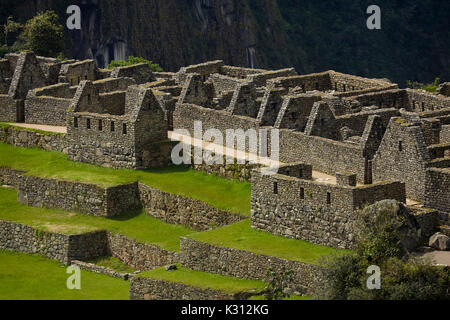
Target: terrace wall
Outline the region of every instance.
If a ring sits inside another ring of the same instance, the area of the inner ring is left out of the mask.
[[[183,225],[195,230],[203,231],[241,221],[245,217],[228,212],[222,211],[201,201],[177,195],[166,193],[143,184],[139,182],[139,191],[142,204],[148,214],[167,223]]]
[[[59,261],[65,264],[69,264],[73,260],[85,260],[107,255],[105,239],[105,231],[99,231],[77,235],[67,235],[42,231],[35,228],[17,223],[0,220],[0,248],[4,250],[8,250],[31,254],[39,254],[51,259]]]
[[[141,208],[137,190],[137,183],[108,188],[104,188],[91,184],[86,184],[82,183],[39,178],[30,176],[22,176],[19,180],[19,186],[18,201],[26,205],[36,207],[57,208],[74,211],[95,216],[103,216],[108,217],[119,216],[132,210],[136,210]]]
[[[181,260],[178,253],[165,250],[154,245],[138,242],[119,234],[115,234],[108,232],[107,240],[109,255],[113,256],[132,268],[143,271],[151,270],[165,265],[177,263]]]
[[[268,271],[270,267],[278,274],[283,274],[285,271],[292,270],[292,281],[289,285],[295,291],[298,286],[307,288],[309,292],[320,286],[322,279],[322,272],[320,267],[313,265],[295,261],[257,254],[242,250],[227,248],[205,243],[182,237],[181,240],[181,258],[183,267],[195,270],[245,279],[266,281]]]
[[[15,170],[5,167],[0,167],[0,185],[5,185],[13,187],[14,189],[18,189],[19,185],[20,176],[24,174],[25,172],[23,171]]]
[[[17,127],[5,126],[0,126],[0,141],[15,146],[20,147],[33,148],[37,147],[48,151],[55,151],[67,153],[66,143],[65,139],[65,135],[61,134],[46,134],[30,130],[25,129],[21,129]]]
[[[224,292],[216,290],[199,288],[192,286],[186,285],[182,283],[151,279],[142,277],[133,277],[130,282],[130,300],[240,300],[252,296],[252,294],[228,294]]]

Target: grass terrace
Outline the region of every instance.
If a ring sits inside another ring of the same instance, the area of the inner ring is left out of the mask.
[[[321,256],[333,253],[340,254],[348,253],[350,250],[341,250],[325,246],[313,244],[302,240],[290,239],[265,232],[257,230],[251,228],[251,221],[248,219],[238,223],[220,228],[215,230],[199,233],[188,236],[188,238],[196,240],[200,242],[207,243],[223,247],[238,249],[264,255],[311,264],[317,264],[318,260]]]
[[[69,181],[74,181],[95,184],[104,187],[130,183],[138,181],[165,192],[200,200],[222,210],[250,216],[250,209],[251,187],[250,183],[229,180],[183,167],[171,167],[159,169],[145,170],[111,169],[88,164],[69,161],[64,153],[44,151],[37,149],[21,148],[2,143],[0,143],[0,166],[18,170],[26,171],[28,175],[44,178],[52,178]]]
[[[66,267],[55,261],[39,256],[0,250],[0,300],[128,300],[129,296],[129,282],[125,281],[105,275],[93,273],[81,270],[81,290],[67,290],[66,283],[69,275],[66,272]]]
[[[112,218],[94,217],[70,212],[58,209],[52,209],[29,207],[22,204],[17,201],[17,191],[12,189],[0,188],[0,220],[15,222],[36,227],[41,230],[58,233],[67,234],[78,234],[98,230],[108,230],[115,233],[119,233],[127,237],[138,241],[152,244],[164,249],[174,252],[178,252],[180,248],[179,238],[195,232],[183,226],[167,224],[155,218],[148,216],[144,211],[132,212],[127,216],[111,219]]]
[[[187,285],[199,288],[217,290],[228,293],[232,293],[246,292],[251,290],[262,291],[268,284],[261,281],[247,280],[232,277],[213,274],[182,268],[177,264],[178,269],[173,271],[167,271],[163,268],[161,268],[141,273],[136,277],[150,278],[156,280],[161,280],[171,282],[178,282]]]

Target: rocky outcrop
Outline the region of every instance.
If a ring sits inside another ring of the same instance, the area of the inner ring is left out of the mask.
[[[442,233],[438,232],[431,237],[429,241],[429,246],[441,251],[445,251],[450,250],[450,237]]]

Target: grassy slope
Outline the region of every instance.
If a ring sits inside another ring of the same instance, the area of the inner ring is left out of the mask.
[[[203,201],[222,210],[250,215],[250,201],[251,187],[249,183],[228,180],[182,167],[177,167],[140,171],[121,169],[120,170],[101,167],[83,163],[68,161],[66,155],[62,153],[16,147],[0,142],[0,165],[14,169],[26,171],[31,175],[46,178],[57,178],[63,180],[77,181],[96,184],[104,187],[133,182],[138,180],[150,186],[166,192],[185,196]]]
[[[0,220],[12,221],[24,224],[35,226],[41,229],[56,232],[70,234],[85,232],[95,230],[104,229],[120,233],[128,237],[139,241],[153,244],[170,251],[179,251],[179,237],[193,233],[193,231],[182,226],[170,225],[149,216],[142,212],[131,214],[127,217],[123,217],[116,219],[110,219],[99,217],[93,217],[85,215],[72,213],[57,209],[50,209],[29,207],[17,202],[17,192],[12,189],[0,188]]]
[[[244,292],[251,290],[262,290],[268,285],[261,281],[245,280],[232,277],[213,274],[181,268],[178,264],[178,270],[172,271],[167,271],[163,268],[160,268],[139,274],[138,277],[143,277],[171,282],[179,282],[199,288],[210,289],[214,289],[230,293]]]
[[[339,254],[347,252],[349,250],[339,250],[329,247],[314,244],[300,240],[290,239],[253,229],[250,226],[250,220],[246,220],[230,226],[226,226],[215,230],[191,235],[188,237],[199,241],[218,245],[223,247],[239,249],[259,254],[277,257],[312,264],[317,264],[319,257],[326,254],[335,253]]]
[[[66,273],[66,268],[58,262],[46,259],[42,257],[34,255],[29,255],[5,251],[0,251],[0,300],[113,300],[127,300],[129,291],[129,282],[103,275],[92,273],[81,270],[81,290],[68,290],[65,283],[70,275]]]

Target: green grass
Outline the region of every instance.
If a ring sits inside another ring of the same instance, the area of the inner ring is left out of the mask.
[[[179,251],[180,246],[179,241],[180,236],[185,236],[194,232],[194,231],[182,226],[167,224],[159,220],[149,216],[143,211],[131,213],[127,216],[113,219],[100,217],[94,217],[81,214],[77,214],[57,209],[36,208],[23,205],[17,201],[17,191],[12,189],[0,188],[0,220],[12,221],[28,225],[34,226],[42,230],[66,234],[75,234],[97,230],[107,230],[118,233],[141,242],[150,243],[167,250],[172,251]]]
[[[67,289],[66,284],[67,280],[70,275],[66,273],[66,268],[56,261],[46,259],[40,256],[34,255],[30,255],[0,250],[0,300],[127,300],[129,293],[129,282],[103,275],[89,272],[81,270],[81,290],[71,290]]]
[[[252,290],[262,291],[268,285],[261,281],[248,280],[240,279],[232,277],[213,274],[182,268],[178,265],[178,270],[172,271],[167,271],[163,268],[160,268],[139,274],[138,277],[142,277],[171,282],[177,282],[199,288],[219,290],[224,292],[231,293],[246,292]]]
[[[342,254],[350,251],[347,250],[340,250],[329,247],[314,244],[300,240],[291,239],[252,229],[250,225],[250,220],[248,219],[238,223],[220,228],[215,230],[194,234],[187,237],[201,242],[208,243],[228,248],[240,249],[258,254],[277,257],[289,260],[293,260],[310,264],[317,264],[319,258],[323,255],[333,253]]]
[[[91,263],[108,268],[121,273],[134,273],[136,270],[128,266],[118,259],[114,257],[101,257],[86,261],[90,263]]]
[[[0,166],[8,167],[13,169],[25,171],[30,175],[45,178],[54,178],[62,180],[96,184],[103,187],[113,186],[138,181],[162,191],[200,200],[219,209],[249,216],[250,211],[251,183],[225,179],[183,167],[172,167],[150,170],[134,170],[105,168],[88,164],[69,161],[64,153],[44,151],[37,149],[20,148],[6,144],[0,142]]]

